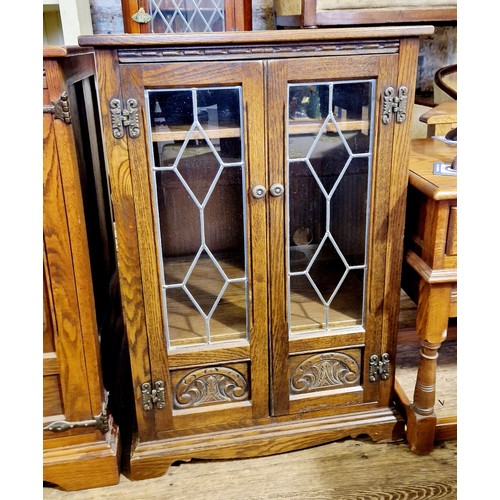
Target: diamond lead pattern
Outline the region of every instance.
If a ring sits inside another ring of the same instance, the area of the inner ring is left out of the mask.
[[[150,0],[150,10],[152,17],[151,25],[152,31],[157,33],[162,32],[166,33],[179,32],[203,32],[224,31],[224,0]]]
[[[164,291],[171,290],[177,292],[177,297],[184,295],[196,309],[204,322],[206,344],[211,344],[211,321],[228,288],[233,284],[247,285],[246,269],[236,271],[229,266],[227,274],[223,267],[227,262],[219,262],[210,248],[208,234],[211,221],[206,219],[206,210],[209,202],[214,196],[224,172],[233,171],[238,172],[242,175],[244,166],[242,161],[228,163],[223,160],[217,148],[209,137],[204,127],[197,118],[199,114],[198,100],[205,90],[192,89],[192,113],[187,114],[192,117],[192,122],[174,161],[166,166],[153,167],[154,171],[165,171],[175,175],[197,209],[200,232],[200,245],[191,262],[173,279],[166,283],[164,278],[163,285]],[[240,93],[239,88],[226,88],[222,90],[211,89],[212,93],[223,92],[226,97],[233,92]],[[167,270],[171,264],[167,259],[165,266]],[[234,140],[241,142],[241,135]],[[237,117],[240,111],[235,111]],[[167,317],[169,307],[167,303]],[[191,256],[185,256],[190,260]],[[237,149],[241,148],[241,143]]]
[[[295,119],[301,124],[309,118],[314,118],[316,124],[322,115],[324,119],[315,136],[307,135],[289,136],[289,175],[302,176],[306,185],[308,181],[304,176],[307,170],[319,188],[321,215],[324,221],[319,243],[306,268],[288,272],[290,285],[290,278],[294,277],[305,276],[324,308],[325,321],[324,326],[328,331],[330,306],[351,271],[367,269],[363,258],[363,264],[352,265],[338,244],[331,228],[333,219],[336,215],[332,207],[338,190],[354,160],[358,161],[367,161],[371,154],[371,147],[366,148],[358,143],[355,134],[343,132],[341,123],[334,112],[333,96],[344,91],[343,86],[347,90],[349,85],[328,83],[319,85],[289,85],[289,94],[296,102],[291,101],[290,112],[294,103],[293,114],[289,113],[291,127]],[[306,94],[309,88],[313,89],[310,96],[302,100],[307,103],[307,111],[301,110],[297,105],[297,95]],[[314,95],[318,96],[316,100],[317,111],[310,111]],[[288,199],[289,211],[291,204],[300,204],[300,199]],[[306,171],[301,165],[307,165]],[[360,87],[357,82],[354,87]]]

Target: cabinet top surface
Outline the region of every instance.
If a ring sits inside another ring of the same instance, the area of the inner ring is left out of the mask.
[[[410,174],[409,179],[410,184],[434,200],[457,199],[457,176],[441,175],[434,174],[434,162],[451,163],[454,158],[457,154],[457,147],[431,138],[424,139],[416,139],[412,141],[410,154],[409,165]]]
[[[51,46],[47,45],[43,47],[43,58],[54,58],[71,56],[76,55],[92,53],[91,48],[85,48],[78,46]]]
[[[204,33],[191,33],[157,34],[153,33],[139,34],[123,34],[89,35],[79,36],[78,41],[81,46],[104,47],[134,47],[157,46],[190,45],[243,44],[268,43],[315,42],[338,40],[415,37],[432,34],[435,28],[430,25],[415,26],[360,27],[338,28],[310,29],[269,30],[249,31],[239,31]]]

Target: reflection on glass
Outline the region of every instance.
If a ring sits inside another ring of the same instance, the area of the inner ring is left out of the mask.
[[[325,331],[363,324],[364,316],[367,226],[369,193],[369,175],[372,156],[372,118],[374,81],[290,84],[288,88],[288,242],[288,304],[290,333]]]
[[[150,24],[151,28],[151,32],[158,33],[187,32],[212,32],[225,30],[224,11],[224,0],[149,0],[149,11],[152,17]]]
[[[247,284],[245,226],[245,196],[242,128],[241,121],[241,87],[148,91],[148,97],[157,219],[158,241],[161,257],[163,295],[168,345],[172,348],[193,345],[207,345],[217,342],[247,339]]]

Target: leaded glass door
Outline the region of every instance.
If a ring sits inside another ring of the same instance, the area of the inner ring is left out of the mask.
[[[385,59],[367,56],[354,61],[348,57],[325,58],[320,66],[308,59],[270,63],[268,95],[272,95],[281,105],[270,103],[271,122],[283,124],[279,134],[281,142],[270,140],[277,156],[270,164],[270,182],[284,184],[284,196],[274,201],[270,213],[270,230],[276,244],[270,248],[272,302],[282,301],[282,307],[276,310],[271,337],[273,365],[272,382],[273,415],[317,411],[328,407],[333,413],[346,405],[376,403],[380,394],[379,383],[368,384],[370,356],[381,350],[380,326],[382,318],[375,304],[383,302],[383,293],[373,284],[384,281],[384,268],[377,265],[376,257],[385,254],[387,242],[379,239],[374,229],[379,223],[374,195],[387,181],[392,158],[383,156],[377,145],[392,143],[392,127],[382,129],[377,126],[378,96],[385,83]]]
[[[225,25],[224,0],[187,0],[183,1],[169,0],[149,0],[149,10],[151,17],[151,32],[156,33],[197,32],[208,32],[225,31]]]
[[[122,10],[125,33],[148,33],[212,32],[252,30],[252,0],[122,0]]]
[[[265,183],[265,165],[261,160],[264,150],[263,117],[262,64],[258,62],[243,63],[204,63],[127,66],[122,67],[122,82],[130,82],[122,92],[140,96],[139,107],[144,110],[143,136],[129,141],[131,169],[139,169],[147,181],[134,196],[148,199],[153,230],[139,226],[139,239],[144,242],[141,258],[142,282],[154,281],[157,293],[146,306],[149,343],[157,347],[149,352],[153,380],[165,380],[167,400],[166,409],[174,418],[164,427],[187,428],[200,424],[200,414],[205,426],[230,418],[257,418],[268,415],[267,344],[266,235],[266,202],[251,195],[252,186]]]

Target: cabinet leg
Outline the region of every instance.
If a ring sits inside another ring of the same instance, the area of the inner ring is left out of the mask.
[[[418,454],[428,454],[433,450],[436,425],[437,420],[434,410],[436,387],[436,376],[438,352],[441,343],[430,343],[422,340],[421,345],[420,357],[414,394],[413,402],[410,406],[410,410],[408,414],[407,431],[407,439],[411,450]]]

